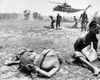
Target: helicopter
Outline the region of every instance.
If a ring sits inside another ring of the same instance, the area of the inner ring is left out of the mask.
[[[85,11],[84,12],[90,7],[92,6],[90,5],[89,5],[84,9],[80,9],[72,8],[71,5],[67,4],[69,3],[63,2],[65,3],[54,2],[48,1],[51,3],[60,4],[56,6],[53,8],[53,11],[65,12],[69,13],[73,13],[81,11]]]

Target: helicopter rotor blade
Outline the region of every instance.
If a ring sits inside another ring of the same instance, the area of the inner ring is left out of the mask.
[[[64,4],[59,2],[48,1],[48,2],[56,4]]]

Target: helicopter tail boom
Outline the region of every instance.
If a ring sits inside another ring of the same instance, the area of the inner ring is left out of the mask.
[[[89,5],[83,10],[85,11],[92,6],[90,5]]]

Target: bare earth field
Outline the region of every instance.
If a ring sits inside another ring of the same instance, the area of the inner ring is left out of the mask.
[[[34,49],[38,54],[42,52],[45,49],[51,48],[57,51],[61,52],[61,54],[58,54],[62,56],[64,60],[73,61],[73,60],[72,56],[74,51],[73,46],[74,43],[78,36],[80,36],[83,32],[80,31],[80,28],[76,29],[74,28],[70,28],[72,27],[74,23],[62,23],[61,25],[62,29],[61,30],[57,30],[53,29],[54,30],[44,28],[44,26],[46,26],[50,24],[50,22],[36,21],[0,21],[0,80],[32,80],[30,76],[20,72],[19,71],[17,68],[19,67],[17,66],[5,66],[4,64],[5,60],[11,59],[10,58],[15,56],[15,54],[19,53],[20,49],[24,47]],[[100,74],[96,77],[97,76],[93,76],[93,74],[89,69],[78,65],[73,63],[69,65],[68,63],[65,63],[61,68],[53,77],[49,78],[45,78],[37,77],[33,79],[36,80],[100,80]],[[100,61],[96,61],[92,63],[100,68]],[[100,40],[100,33],[98,36],[99,40]],[[99,45],[100,45],[100,41],[99,41]],[[99,46],[99,51],[100,49],[100,47]]]

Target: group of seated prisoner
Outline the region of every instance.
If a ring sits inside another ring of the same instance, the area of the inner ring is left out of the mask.
[[[38,54],[32,50],[23,49],[21,52],[18,52],[20,53],[15,56],[17,57],[12,60],[14,61],[7,61],[6,64],[11,66],[12,65],[19,64],[19,67],[25,71],[27,71],[31,73],[31,74],[35,74],[34,73],[38,75],[41,75],[46,77],[50,77],[56,73],[58,70],[59,72],[59,70],[61,66],[61,62],[62,58],[61,60],[60,57],[55,53],[57,52],[51,49],[44,50],[41,54]],[[93,65],[92,64],[88,59],[83,53],[82,50],[89,45],[91,45],[91,41],[93,43],[93,47],[96,52],[97,52],[98,44],[98,40],[96,36],[97,33],[98,35],[100,28],[99,24],[95,21],[91,21],[89,25],[89,28],[87,32],[79,37],[78,38],[74,44],[74,48],[75,50],[74,54],[75,56],[75,60],[79,60],[77,61],[80,62],[82,64],[83,64],[87,65],[88,69],[89,67],[90,69],[94,74],[94,75],[98,75],[100,71],[100,69]]]

